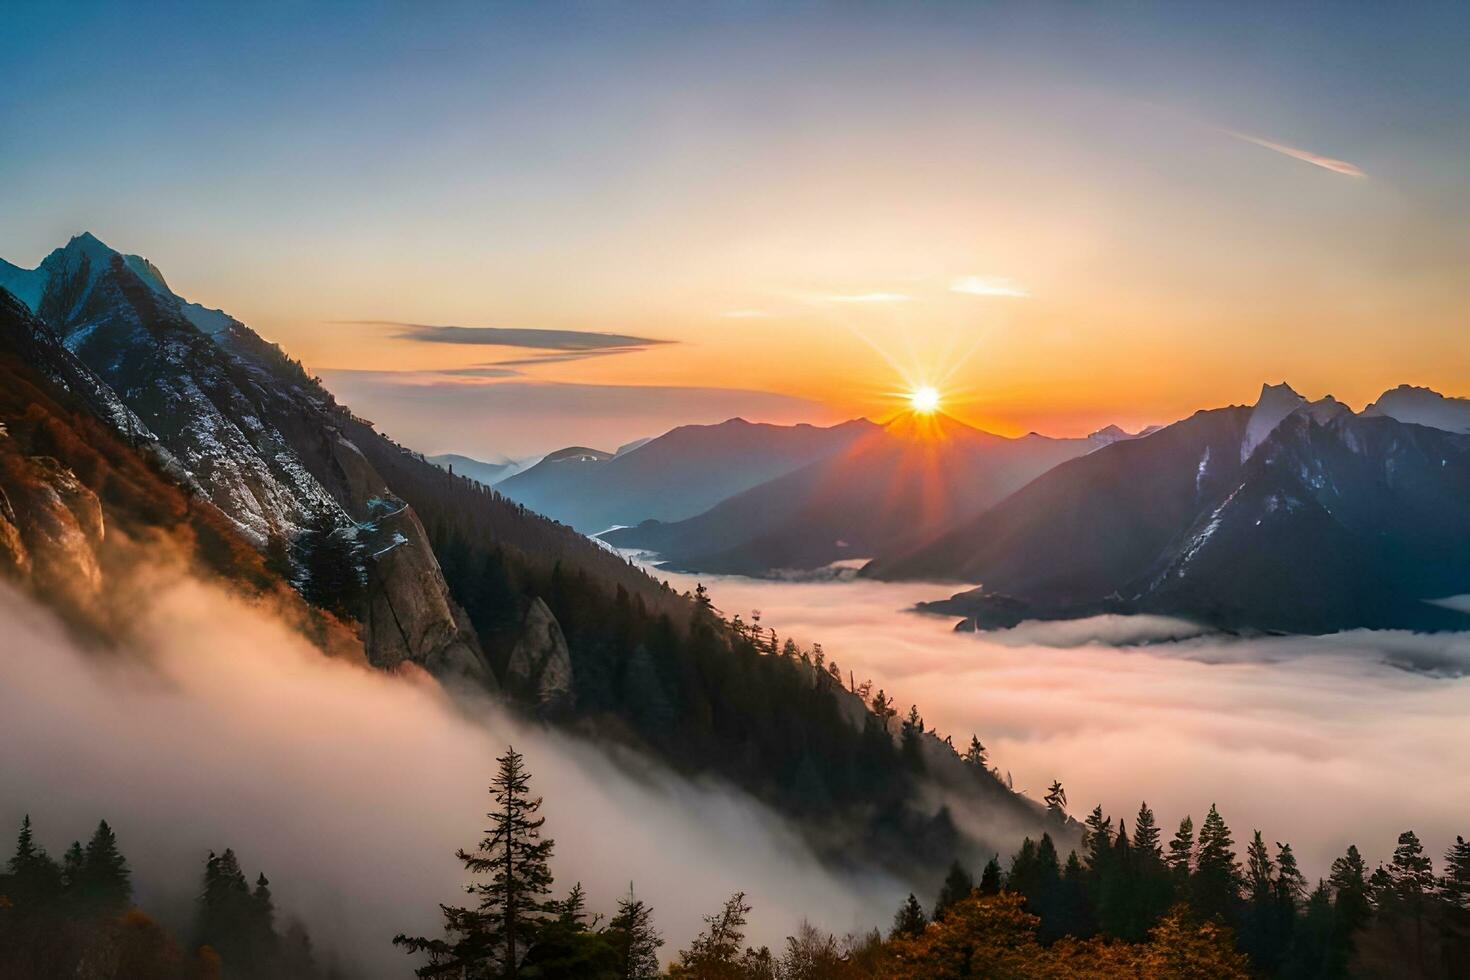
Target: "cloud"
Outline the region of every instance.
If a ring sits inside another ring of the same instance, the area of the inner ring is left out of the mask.
[[[1009,279],[969,275],[955,279],[949,287],[951,292],[980,296],[1023,298],[1029,297],[1029,292]]]
[[[1436,855],[1464,828],[1470,806],[1470,770],[1463,765],[1464,719],[1470,712],[1470,635],[1359,631],[1327,637],[1240,637],[1202,634],[1190,625],[1157,617],[1026,624],[1001,634],[960,634],[951,630],[956,619],[906,612],[917,601],[953,591],[949,585],[839,581],[784,583],[698,575],[726,614],[761,609],[762,623],[805,644],[817,640],[842,669],[884,688],[904,708],[917,703],[926,721],[961,743],[975,731],[990,750],[992,762],[1035,797],[1059,777],[1078,811],[1100,802],[1110,816],[1131,818],[1146,798],[1169,832],[1186,813],[1198,819],[1216,801],[1239,841],[1254,829],[1293,844],[1309,877],[1326,874],[1333,858],[1355,842],[1372,864],[1390,857],[1398,833],[1412,826]],[[678,589],[693,588],[697,577],[658,572]]]
[[[547,364],[571,362],[601,357],[637,352],[647,349],[643,347],[612,347],[603,349],[571,351],[495,361],[490,365],[507,366],[533,366]]]
[[[430,325],[388,321],[355,320],[338,322],[363,325],[376,325],[400,328],[399,338],[424,342],[464,345],[497,346],[564,351],[583,351],[615,348],[634,349],[671,343],[675,341],[601,332],[523,328],[477,327],[446,325]]]
[[[837,933],[884,925],[909,885],[857,871],[833,872],[817,862],[793,828],[747,796],[709,782],[690,782],[614,750],[516,721],[494,702],[456,704],[422,674],[391,675],[324,657],[271,616],[194,580],[159,583],[137,609],[126,650],[81,650],[48,613],[0,582],[0,614],[9,640],[0,656],[0,711],[11,737],[0,740],[0,771],[5,774],[0,827],[12,833],[28,810],[40,839],[54,854],[107,818],[132,865],[139,903],[186,935],[207,851],[233,847],[249,873],[266,872],[280,913],[304,920],[318,949],[336,957],[348,975],[401,977],[411,962],[389,942],[395,932],[438,934],[437,902],[463,901],[464,870],[452,852],[479,841],[495,757],[509,742],[524,754],[555,846],[551,861],[558,893],[582,880],[593,911],[608,915],[632,878],[674,951],[729,894],[743,888],[754,906],[750,939],[776,947],[804,915]]]
[[[859,294],[845,294],[829,295],[822,297],[822,301],[837,303],[892,303],[909,301],[911,297],[905,294],[892,292],[870,292]]]
[[[1226,134],[1238,139],[1288,156],[1340,174],[1355,177],[1366,177],[1365,172],[1350,162],[1323,156],[1308,151],[1237,131],[1231,130],[1223,130]]]

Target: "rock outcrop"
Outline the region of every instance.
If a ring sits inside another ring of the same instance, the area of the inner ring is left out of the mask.
[[[9,457],[0,471],[0,566],[5,566],[17,576],[30,579],[36,589],[53,594],[72,605],[86,607],[96,600],[102,588],[102,572],[98,553],[105,531],[101,505],[96,495],[79,481],[74,473],[50,457]]]
[[[535,704],[541,712],[549,714],[569,709],[574,706],[573,673],[569,649],[559,624],[545,602],[538,597],[533,600],[524,619],[520,636],[509,658],[506,673],[506,687],[513,694]]]

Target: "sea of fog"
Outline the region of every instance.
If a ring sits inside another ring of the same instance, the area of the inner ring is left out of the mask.
[[[631,762],[600,746],[518,723],[491,701],[455,702],[425,676],[387,674],[323,657],[265,609],[168,570],[141,569],[147,598],[131,610],[130,658],[80,647],[45,608],[0,585],[0,831],[31,813],[39,839],[55,854],[108,818],[132,862],[139,901],[186,935],[207,851],[235,847],[248,873],[267,872],[278,908],[307,922],[319,947],[365,975],[401,976],[407,961],[388,944],[393,933],[437,930],[437,904],[459,897],[465,874],[452,853],[479,840],[495,756],[512,742],[524,753],[545,808],[559,890],[581,879],[596,911],[608,914],[631,880],[653,906],[671,951],[686,943],[728,894],[743,889],[754,904],[750,940],[778,946],[804,916],[837,933],[886,925],[908,885],[882,876],[837,873],[820,865],[784,820],[727,787]],[[960,743],[978,732],[997,766],[1032,796],[1059,777],[1078,813],[1099,801],[1110,814],[1130,817],[1145,798],[1168,826],[1217,802],[1241,842],[1253,828],[1295,846],[1312,875],[1354,841],[1375,861],[1387,856],[1399,831],[1413,826],[1436,854],[1470,822],[1470,769],[1461,762],[1470,696],[1470,637],[1356,633],[1334,637],[1249,640],[1202,636],[1184,623],[1142,618],[1030,625],[996,635],[955,634],[952,620],[904,611],[944,588],[859,581],[782,582],[706,577],[717,606],[823,648],[860,682],[868,678]],[[694,578],[671,576],[676,586],[694,588]]]
[[[908,612],[916,602],[950,595],[954,586],[846,581],[779,582],[732,577],[672,575],[654,570],[682,590],[703,581],[726,615],[761,613],[760,623],[807,646],[814,641],[847,672],[887,690],[901,711],[916,703],[927,723],[963,746],[975,732],[990,751],[991,763],[1011,775],[1016,788],[1038,798],[1053,778],[1062,780],[1075,816],[1097,805],[1131,823],[1141,800],[1147,800],[1169,832],[1186,813],[1198,820],[1216,802],[1241,845],[1257,827],[1269,841],[1291,842],[1309,875],[1325,875],[1331,860],[1355,842],[1372,863],[1387,859],[1401,830],[1416,829],[1437,861],[1456,834],[1470,835],[1470,767],[1463,762],[1470,722],[1470,635],[1359,631],[1318,638],[1201,636],[1190,624],[1154,617],[1107,617],[1071,623],[1034,623],[990,634],[955,633],[955,619]]]

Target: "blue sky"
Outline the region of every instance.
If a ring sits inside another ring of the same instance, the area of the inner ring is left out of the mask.
[[[464,370],[484,351],[446,352],[347,321],[610,332],[677,342],[620,356],[543,366],[506,384],[641,386],[761,390],[810,415],[875,414],[891,386],[951,370],[970,419],[1003,431],[1076,430],[1104,420],[1159,421],[1197,404],[1242,399],[1268,378],[1361,400],[1399,380],[1448,385],[1470,365],[1463,331],[1470,210],[1462,180],[1470,161],[1470,9],[1463,5],[479,4],[474,5],[10,4],[0,17],[0,256],[28,266],[81,229],[156,261],[180,293],[238,315],[321,370]],[[1175,369],[1208,360],[1221,374],[1205,392],[1128,366],[1159,350]],[[1015,282],[1027,298],[962,305],[943,286],[966,276]],[[1073,365],[1116,357],[1114,385],[1095,385]],[[914,302],[833,307],[822,298],[900,296]],[[724,372],[758,350],[760,372]],[[1339,161],[1362,178],[1310,162]]]

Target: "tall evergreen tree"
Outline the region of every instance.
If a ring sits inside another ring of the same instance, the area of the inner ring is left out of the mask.
[[[1066,813],[1067,798],[1065,790],[1059,780],[1054,780],[1049,787],[1044,799],[1048,817],[1058,823],[1065,823]]]
[[[397,935],[393,942],[411,953],[427,953],[430,962],[416,971],[420,977],[433,977],[458,972],[515,979],[521,954],[532,944],[547,918],[546,896],[553,881],[548,862],[554,842],[540,835],[545,818],[537,816],[543,799],[530,797],[528,772],[522,755],[509,746],[505,755],[498,758],[499,770],[490,787],[497,808],[486,814],[491,823],[475,854],[459,849],[457,856],[471,874],[491,876],[488,882],[476,881],[466,886],[467,893],[480,898],[475,908],[443,906],[446,940]]]
[[[1113,841],[1112,820],[1104,816],[1101,806],[1097,805],[1085,820],[1083,839],[1084,859],[1089,870],[1095,874],[1100,874],[1111,858]]]
[[[1000,893],[1002,882],[1002,869],[998,856],[992,856],[983,869],[978,889],[982,895],[994,895]]]
[[[610,921],[608,930],[618,953],[620,980],[654,980],[659,974],[658,951],[665,943],[653,925],[653,909],[636,896],[631,883],[628,895],[619,901],[617,912]]]
[[[63,885],[62,871],[40,846],[35,843],[31,821],[28,814],[23,817],[15,851],[7,866],[11,876],[7,897],[25,911],[46,906],[60,896]]]
[[[679,953],[679,961],[670,968],[669,976],[678,980],[742,980],[747,975],[742,960],[746,922],[751,909],[743,892],[734,895],[726,902],[719,913],[705,917],[706,929]]]
[[[111,911],[121,910],[130,902],[132,892],[129,867],[118,847],[115,834],[105,820],[101,820],[86,846],[80,879],[80,897],[88,904],[99,909]]]
[[[1194,873],[1191,879],[1191,889],[1195,911],[1205,918],[1227,917],[1232,913],[1239,896],[1241,878],[1230,830],[1213,803],[1200,829]]]
[[[1193,871],[1195,840],[1192,818],[1186,815],[1181,821],[1175,834],[1168,844],[1167,862],[1173,875],[1177,887],[1181,889],[1186,885]]]
[[[1414,966],[1422,973],[1428,967],[1426,925],[1433,904],[1435,885],[1431,858],[1425,853],[1421,842],[1413,830],[1401,833],[1389,866],[1386,870],[1386,886],[1378,890],[1378,901],[1384,914],[1403,923],[1409,934]]]
[[[890,934],[890,938],[903,936],[914,937],[921,935],[927,925],[927,920],[922,906],[914,895],[910,893],[895,915],[894,921]]]
[[[972,739],[964,756],[964,761],[980,773],[988,773],[986,749],[976,735],[972,735]]]
[[[1333,861],[1328,881],[1333,894],[1335,927],[1338,935],[1346,939],[1365,925],[1371,914],[1371,905],[1366,865],[1356,845],[1349,845],[1345,855]]]
[[[1162,862],[1161,835],[1154,813],[1145,801],[1141,805],[1135,820],[1133,839],[1133,850],[1141,861],[1157,861]]]
[[[974,888],[973,880],[970,872],[956,859],[952,864],[942,884],[935,906],[932,918],[936,921],[940,920],[952,906],[969,897]]]

